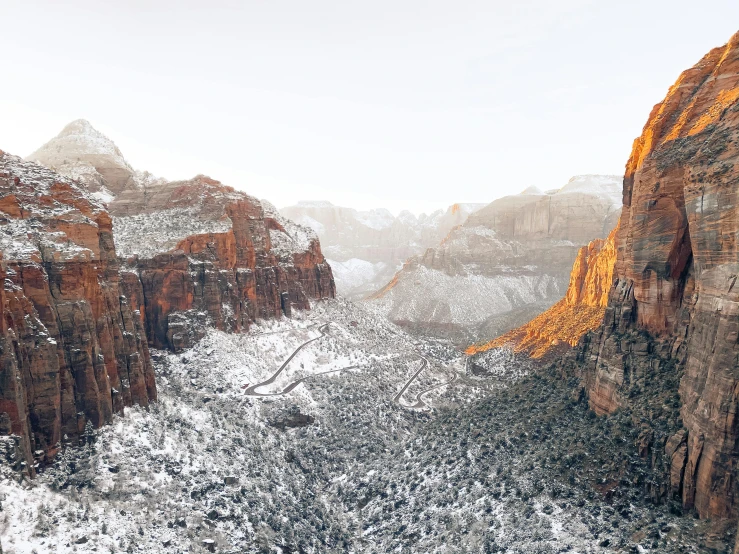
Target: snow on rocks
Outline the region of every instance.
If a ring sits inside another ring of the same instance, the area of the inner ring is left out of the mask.
[[[179,242],[190,236],[212,233],[224,233],[231,230],[231,221],[225,216],[221,219],[203,219],[199,217],[199,209],[194,207],[188,208],[176,208],[148,213],[144,213],[123,217],[113,217],[113,226],[115,241],[118,254],[123,257],[138,256],[148,258],[160,253],[173,250]]]
[[[0,246],[5,260],[56,261],[68,259],[91,259],[98,255],[97,235],[99,218],[105,219],[104,207],[96,198],[70,179],[62,176],[38,164],[0,152],[0,186],[2,195],[4,216],[0,222]],[[74,225],[77,230],[89,228],[90,234],[82,232],[68,233],[64,230]]]
[[[287,218],[280,215],[276,208],[266,200],[260,200],[266,217],[270,217],[279,223],[282,229],[270,229],[270,236],[271,248],[276,254],[280,258],[285,261],[291,261],[294,254],[305,252],[310,249],[312,244],[318,242],[318,237],[316,231],[309,226],[298,224]]]
[[[104,135],[98,131],[86,120],[80,119],[69,123],[59,134],[30,155],[27,159],[40,163],[60,173],[83,183],[92,191],[107,189],[108,193],[116,194],[133,183],[134,171],[125,159],[116,145]]]

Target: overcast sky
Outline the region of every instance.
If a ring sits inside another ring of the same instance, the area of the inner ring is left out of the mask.
[[[395,212],[405,208],[417,213],[459,202],[486,202],[532,185],[545,189],[562,186],[572,175],[584,173],[622,173],[634,138],[638,136],[650,111],[682,71],[697,62],[710,48],[724,44],[739,27],[738,0],[613,0],[281,1],[127,1],[123,2],[6,0],[2,6],[0,113],[0,148],[25,157],[72,120],[83,117],[115,141],[133,166],[174,180],[204,173],[283,207],[302,199],[322,199],[357,208],[386,207]]]

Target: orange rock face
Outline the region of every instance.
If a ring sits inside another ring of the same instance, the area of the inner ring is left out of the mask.
[[[624,185],[624,205],[616,238],[617,258],[612,286],[602,328],[582,342],[578,355],[592,408],[603,415],[629,403],[630,396],[648,388],[652,374],[679,381],[680,414],[684,425],[667,440],[655,438],[653,449],[662,451],[669,464],[670,493],[680,497],[685,507],[694,508],[701,517],[733,517],[737,515],[737,461],[739,457],[739,287],[735,286],[739,268],[739,35],[735,35],[726,46],[712,50],[695,66],[683,73],[664,99],[653,110],[628,162]]]
[[[575,346],[583,335],[598,328],[602,322],[612,280],[615,258],[615,228],[606,240],[596,239],[580,249],[574,263],[566,296],[550,308],[526,324],[488,342],[471,346],[465,351],[468,356],[494,348],[511,347],[516,353],[524,353],[533,358],[540,358],[562,345]]]
[[[0,295],[3,312],[0,330],[0,434],[13,434],[19,437],[26,460],[42,463],[52,458],[61,446],[65,435],[70,439],[80,435],[89,421],[96,427],[111,421],[113,414],[132,404],[146,405],[157,396],[146,338],[140,317],[122,293],[110,215],[75,184],[53,172],[0,151],[0,250],[3,254],[0,275],[5,283]]]

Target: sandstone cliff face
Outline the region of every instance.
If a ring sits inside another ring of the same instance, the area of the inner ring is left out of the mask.
[[[336,206],[328,202],[303,202],[280,209],[282,215],[314,230],[320,238],[323,249],[329,259],[336,279],[338,292],[347,298],[360,299],[375,292],[387,283],[405,260],[424,251],[428,247],[436,245],[454,226],[464,223],[468,216],[485,204],[454,204],[444,211],[438,210],[429,215],[423,214],[417,217],[409,212],[403,211],[396,217],[384,209],[362,211]]]
[[[309,309],[311,300],[335,297],[335,287],[330,266],[325,261],[317,238],[313,232],[281,217],[272,206],[206,177],[200,175],[192,180],[166,183],[149,189],[145,195],[135,188],[123,191],[108,205],[113,216],[115,239],[121,254],[126,258],[124,286],[142,313],[150,343],[159,348],[183,349],[203,335],[206,325],[229,331],[245,329],[258,318],[273,318],[291,314],[292,309]]]
[[[576,354],[592,408],[599,414],[611,413],[620,406],[630,406],[646,392],[673,380],[679,396],[681,422],[676,420],[668,436],[654,432],[644,438],[646,445],[665,459],[669,494],[679,497],[686,508],[694,508],[701,517],[729,517],[737,515],[737,461],[739,457],[739,425],[737,421],[739,394],[739,289],[736,285],[739,261],[739,34],[725,46],[711,51],[697,65],[683,73],[662,102],[654,108],[628,162],[623,191],[623,210],[616,238],[617,256],[613,283],[602,327],[595,334],[585,337]],[[654,407],[657,415],[672,403]]]
[[[621,178],[607,176],[582,176],[574,178],[560,190],[543,193],[533,187],[520,194],[499,199],[469,216],[464,225],[454,228],[440,244],[409,260],[390,283],[371,299],[395,322],[425,333],[439,333],[467,343],[481,336],[497,336],[526,322],[554,304],[566,292],[573,263],[581,246],[598,237],[606,236],[615,224],[620,207]]]
[[[596,239],[580,249],[572,268],[569,285],[565,297],[550,308],[526,324],[487,342],[470,346],[466,351],[466,355],[472,355],[495,348],[510,347],[517,353],[523,353],[533,358],[541,358],[565,345],[575,346],[583,335],[598,328],[602,323],[611,286],[616,254],[614,229],[607,239]]]
[[[112,221],[106,210],[75,183],[36,164],[23,161],[0,151],[0,249],[2,256],[0,272],[4,285],[0,293],[3,317],[0,323],[0,433],[18,435],[26,459],[41,462],[55,455],[65,437],[73,438],[81,434],[88,422],[97,427],[111,421],[113,414],[132,404],[146,405],[157,396],[142,319],[122,290],[112,232]]]

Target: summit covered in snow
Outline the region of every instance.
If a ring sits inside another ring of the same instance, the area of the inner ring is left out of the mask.
[[[79,119],[68,124],[61,132],[30,155],[25,159],[37,162],[64,175],[79,181],[84,184],[103,201],[108,201],[125,189],[137,184],[137,175],[114,142],[93,127],[87,120]]]

